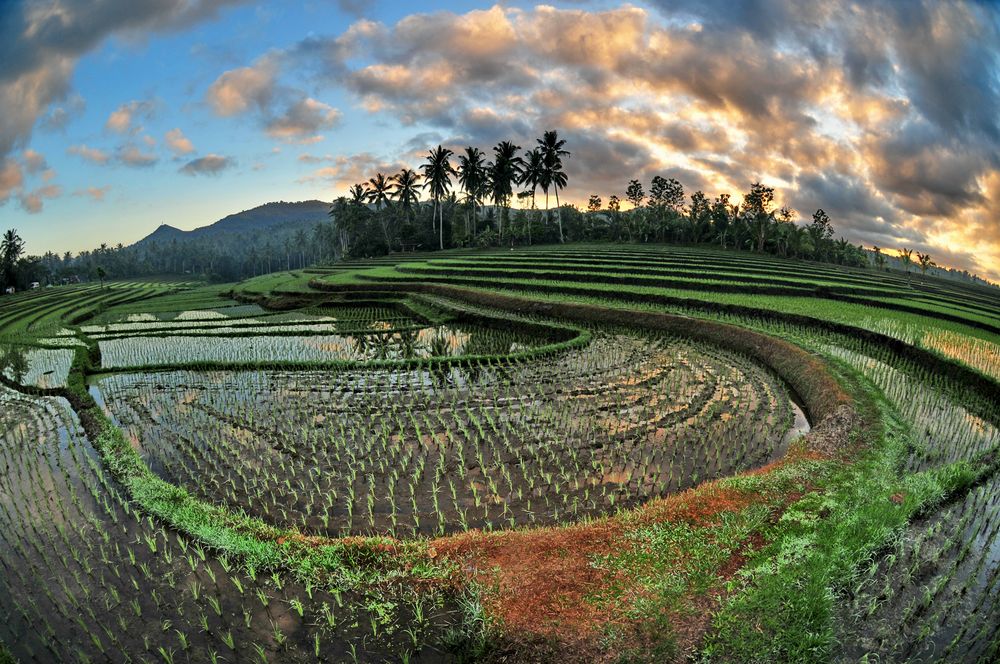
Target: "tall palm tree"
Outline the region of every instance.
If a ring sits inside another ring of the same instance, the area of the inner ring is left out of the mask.
[[[392,177],[393,185],[392,195],[400,206],[400,207],[409,218],[411,216],[413,208],[419,201],[418,186],[418,181],[419,175],[411,169],[405,168]]]
[[[538,187],[542,186],[544,191],[548,189],[548,173],[545,167],[543,152],[538,148],[535,149],[525,152],[523,169],[520,182],[521,186],[530,186],[532,209],[535,209],[535,195]]]
[[[560,242],[564,242],[563,230],[561,220],[561,213],[559,199],[559,190],[567,185],[568,177],[562,169],[562,157],[570,157],[570,152],[563,149],[567,141],[558,138],[557,130],[544,131],[542,138],[536,141],[543,155],[545,168],[548,174],[547,179],[547,184],[555,188],[557,208],[557,217],[559,228]],[[542,187],[546,194],[546,210],[548,210],[548,187]]]
[[[451,187],[451,176],[458,174],[450,163],[450,157],[455,153],[451,150],[439,145],[437,148],[430,150],[426,162],[422,167],[425,187],[430,189],[434,205],[432,218],[440,212],[439,234],[440,248],[444,250],[443,233],[443,207],[440,200],[447,195]]]
[[[305,267],[306,257],[306,250],[308,242],[307,236],[305,230],[301,229],[295,232],[294,241],[299,250],[299,268],[301,269]]]
[[[5,286],[12,285],[15,279],[14,273],[16,264],[18,260],[22,255],[24,250],[24,242],[15,229],[9,229],[4,234],[0,243],[0,264],[2,264],[2,268]]]
[[[391,243],[388,220],[383,210],[390,204],[390,192],[391,182],[383,173],[377,173],[374,177],[370,178],[367,197],[368,201],[375,204],[387,249],[391,252]]]
[[[391,180],[381,173],[377,173],[374,177],[370,178],[368,185],[367,198],[369,203],[374,203],[378,211],[389,205],[390,197]]]
[[[520,181],[524,162],[517,154],[520,147],[508,141],[503,141],[493,148],[495,158],[490,168],[490,180],[492,197],[494,204],[501,208],[499,227],[499,235],[502,236],[504,211],[508,208],[513,191],[513,184]]]
[[[485,171],[484,154],[477,148],[469,146],[465,150],[465,154],[458,156],[458,181],[466,195],[466,204],[471,204],[473,222],[472,233],[474,236],[477,216],[477,203],[482,193],[487,179]],[[470,230],[467,228],[467,236]]]

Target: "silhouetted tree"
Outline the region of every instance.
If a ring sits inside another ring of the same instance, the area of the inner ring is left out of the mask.
[[[9,229],[4,234],[2,240],[0,240],[0,264],[2,268],[4,283],[4,287],[10,286],[16,284],[16,277],[15,270],[17,262],[23,254],[25,244],[15,229]]]
[[[544,169],[546,174],[542,187],[546,195],[546,215],[548,210],[548,186],[553,187],[555,191],[560,242],[564,242],[561,208],[559,200],[559,190],[567,185],[569,179],[563,170],[562,158],[571,156],[564,148],[566,141],[558,138],[557,130],[544,131],[542,139],[536,139],[543,156]]]

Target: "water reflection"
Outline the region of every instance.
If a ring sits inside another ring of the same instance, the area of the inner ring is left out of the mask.
[[[29,365],[26,347],[5,343],[0,343],[0,371],[8,378],[18,383],[23,383],[25,377],[29,369]]]

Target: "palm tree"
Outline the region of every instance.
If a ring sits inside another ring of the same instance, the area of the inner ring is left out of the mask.
[[[418,181],[419,175],[411,169],[405,168],[392,177],[393,185],[393,190],[392,194],[406,215],[410,218],[413,208],[419,201],[418,188]]]
[[[308,241],[306,233],[303,229],[300,229],[295,232],[294,243],[298,246],[300,255],[299,268],[301,269],[305,267],[306,260],[305,255],[306,248]]]
[[[912,249],[904,248],[900,248],[900,257],[902,260],[906,274],[909,275],[909,268],[911,264],[913,251]]]
[[[465,154],[458,157],[459,164],[458,171],[458,181],[466,195],[466,204],[471,204],[473,221],[471,234],[474,236],[477,216],[477,202],[484,188],[486,177],[484,161],[485,155],[477,148],[469,146],[465,150]],[[467,226],[466,233],[470,234]]]
[[[450,157],[454,154],[452,150],[440,146],[429,151],[426,163],[422,166],[425,182],[424,186],[430,189],[432,198],[434,202],[434,207],[432,218],[440,212],[439,238],[440,244],[440,249],[444,250],[443,233],[443,207],[440,203],[441,198],[447,196],[451,186],[451,175],[458,175],[450,162]]]
[[[508,141],[503,141],[493,148],[495,158],[490,167],[490,184],[493,202],[497,206],[501,208],[498,235],[502,237],[504,212],[509,204],[510,199],[513,193],[513,184],[520,181],[524,162],[517,154],[520,147]]]
[[[383,173],[378,173],[373,177],[369,179],[367,197],[368,201],[375,204],[376,209],[379,214],[380,225],[382,229],[387,251],[391,251],[391,242],[388,221],[383,211],[390,203],[390,193],[391,182]]]
[[[549,185],[548,172],[545,167],[544,156],[540,148],[536,148],[525,152],[523,172],[521,176],[520,184],[530,186],[531,197],[532,201],[532,209],[535,209],[535,196],[537,187],[542,186],[543,191],[547,191]],[[547,211],[546,209],[546,223],[547,221]]]
[[[15,229],[9,229],[4,234],[2,240],[0,240],[0,263],[2,263],[4,282],[6,286],[12,285],[15,279],[15,267],[24,250],[24,242]]]
[[[367,202],[369,195],[368,189],[364,183],[359,183],[352,186],[349,190],[350,198],[351,202],[356,204],[361,205]]]
[[[544,131],[542,138],[536,141],[543,155],[545,168],[547,172],[547,182],[543,184],[543,190],[546,195],[546,212],[548,208],[548,186],[554,186],[557,205],[557,219],[559,227],[560,242],[564,242],[563,230],[561,220],[561,213],[559,199],[559,190],[567,185],[568,177],[562,169],[562,157],[569,157],[571,153],[563,149],[566,141],[558,138],[557,130]]]
[[[929,254],[925,254],[918,251],[917,253],[918,261],[921,271],[922,275],[926,278],[926,273],[929,268],[935,265]]]
[[[368,181],[367,201],[375,204],[377,210],[380,210],[389,205],[390,199],[390,192],[391,182],[383,173],[378,173]]]
[[[877,246],[873,246],[874,261],[877,269],[881,270],[883,267],[885,262],[885,258],[882,253],[881,248]]]

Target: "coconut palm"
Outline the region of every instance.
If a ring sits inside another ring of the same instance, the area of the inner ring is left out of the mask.
[[[24,250],[24,242],[15,229],[9,229],[4,234],[0,243],[0,264],[2,264],[2,268],[5,285],[12,285],[15,279],[15,267]]]
[[[493,148],[495,158],[490,167],[490,188],[494,204],[500,208],[498,235],[502,236],[504,211],[508,208],[513,191],[513,185],[520,181],[524,162],[517,154],[520,147],[508,141],[503,141]]]
[[[304,229],[299,229],[294,236],[294,242],[299,250],[299,267],[300,269],[305,267],[306,259],[306,250],[308,242],[307,235]]]
[[[368,184],[368,191],[367,198],[368,202],[375,204],[378,217],[386,245],[387,250],[391,252],[391,236],[388,217],[383,210],[390,205],[391,183],[390,179],[381,173],[377,173],[374,177],[370,178]]]
[[[354,185],[349,189],[350,199],[351,203],[361,205],[367,202],[369,195],[368,189],[364,183],[359,183]]]
[[[381,173],[377,173],[374,177],[370,178],[368,183],[367,198],[368,202],[375,204],[377,210],[381,210],[389,205],[390,201],[391,180]]]
[[[913,250],[906,248],[900,248],[899,255],[903,263],[905,272],[909,277],[909,269],[912,262],[912,258]]]
[[[542,186],[543,190],[547,190],[549,183],[549,173],[545,166],[544,160],[544,156],[540,148],[536,148],[525,152],[523,169],[520,182],[521,186],[530,186],[530,190],[532,203],[532,209],[535,209],[535,195],[538,187]],[[547,221],[547,209],[546,211],[546,223]]]
[[[873,246],[873,259],[876,266],[879,270],[883,269],[885,262],[885,257],[882,252],[881,248],[877,246]]]
[[[544,131],[542,138],[536,141],[543,155],[545,168],[547,172],[546,183],[543,183],[543,190],[546,195],[546,212],[548,208],[548,186],[554,187],[557,206],[557,219],[559,228],[560,242],[564,242],[559,196],[559,190],[567,185],[568,177],[562,169],[562,157],[570,157],[570,152],[563,149],[566,141],[558,138],[557,130]]]
[[[466,202],[471,205],[473,222],[472,234],[475,234],[477,203],[482,193],[487,179],[485,169],[484,154],[477,148],[469,146],[465,150],[465,154],[458,156],[458,181],[466,195]],[[469,232],[467,227],[467,236]]]
[[[919,267],[920,267],[922,275],[926,277],[927,270],[931,267],[936,265],[929,254],[925,254],[918,251],[917,254]]]
[[[440,214],[439,237],[440,249],[444,250],[443,233],[443,207],[440,200],[447,195],[451,187],[451,176],[458,174],[450,163],[450,157],[455,153],[451,150],[439,145],[437,148],[430,150],[426,162],[422,167],[425,181],[424,186],[430,190],[434,205],[432,217],[432,224],[435,215]]]
[[[418,188],[419,188],[418,181],[419,175],[411,169],[405,168],[392,177],[393,185],[392,195],[406,215],[410,218],[414,206],[418,203],[419,199]]]

